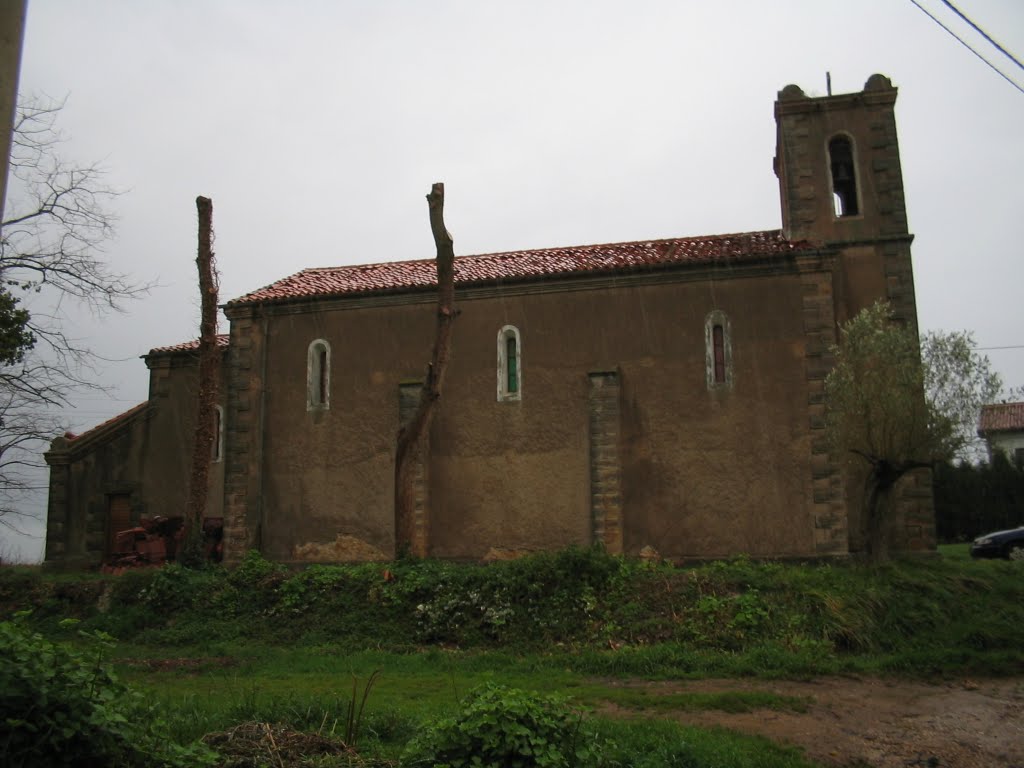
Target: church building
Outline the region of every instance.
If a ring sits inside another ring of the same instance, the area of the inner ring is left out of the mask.
[[[898,90],[876,73],[860,92],[811,98],[793,84],[780,91],[774,107],[782,229],[465,256],[455,261],[456,308],[450,364],[417,471],[415,520],[396,522],[393,499],[396,431],[415,408],[435,329],[437,289],[434,260],[308,269],[225,303],[230,332],[221,339],[221,381],[207,515],[222,524],[224,561],[237,563],[250,548],[285,564],[390,559],[407,546],[416,555],[465,560],[502,559],[533,551],[599,543],[612,553],[657,555],[677,561],[735,556],[803,558],[844,556],[861,551],[862,470],[831,450],[824,433],[823,387],[840,324],[877,300],[889,300],[898,320],[917,328],[913,273],[894,109]],[[57,437],[46,454],[50,475],[46,560],[54,564],[99,564],[109,553],[115,533],[146,518],[184,515],[196,403],[197,343],[152,349],[144,358],[150,375],[149,400],[82,435]],[[904,478],[889,540],[894,549],[930,551],[935,545],[930,475],[925,471]],[[399,529],[412,531],[410,542],[395,541]]]

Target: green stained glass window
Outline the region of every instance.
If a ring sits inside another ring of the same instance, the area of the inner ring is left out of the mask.
[[[517,349],[516,338],[513,336],[509,336],[506,341],[507,392],[512,393],[518,392],[519,387],[517,361]]]

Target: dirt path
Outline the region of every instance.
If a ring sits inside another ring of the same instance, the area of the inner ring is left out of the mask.
[[[806,713],[765,710],[739,714],[711,711],[675,713],[674,718],[683,723],[701,726],[721,726],[745,733],[756,734],[803,748],[808,756],[828,766],[871,766],[875,768],[1024,768],[1024,678],[968,681],[936,685],[869,678],[824,678],[809,682],[718,680],[653,682],[641,681],[619,682],[624,686],[644,688],[653,693],[760,691],[809,699],[811,703]]]

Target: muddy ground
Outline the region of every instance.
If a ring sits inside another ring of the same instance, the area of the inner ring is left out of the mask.
[[[823,678],[808,682],[716,680],[652,682],[604,682],[608,684],[645,688],[652,693],[760,691],[805,699],[811,703],[804,713],[768,710],[736,714],[715,711],[679,712],[672,716],[680,722],[704,727],[719,726],[801,747],[810,758],[829,766],[887,768],[1024,768],[1024,677],[994,680],[963,680],[933,685],[914,682],[868,678]]]

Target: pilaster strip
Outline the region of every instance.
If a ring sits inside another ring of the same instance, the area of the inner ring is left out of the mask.
[[[223,555],[225,564],[238,564],[255,540],[255,532],[250,524],[250,518],[258,511],[258,499],[252,498],[254,487],[258,488],[260,466],[254,466],[259,454],[255,441],[260,439],[260,425],[256,424],[258,398],[262,390],[261,373],[253,362],[260,357],[264,340],[260,336],[258,323],[253,317],[234,319],[231,324],[230,339],[231,349],[245,349],[245,354],[229,354],[226,359],[228,370],[225,421],[225,457]]]
[[[622,494],[621,489],[621,465],[619,449],[620,425],[620,387],[618,371],[605,372],[593,372],[589,374],[589,434],[592,531],[593,542],[601,542],[610,554],[623,554]]]
[[[410,546],[411,554],[421,558],[429,555],[429,528],[426,501],[426,467],[422,448],[413,459],[414,508]],[[408,382],[399,384],[399,426],[403,426],[410,421],[418,408],[421,396],[422,382]],[[429,441],[429,435],[424,435],[423,442]]]
[[[849,552],[848,533],[849,523],[845,508],[843,482],[838,463],[829,445],[825,432],[824,381],[835,362],[830,346],[835,342],[835,321],[832,276],[831,271],[814,269],[801,274],[802,312],[805,341],[805,372],[807,388],[807,418],[811,437],[809,469],[807,479],[810,489],[810,502],[814,524],[813,537],[815,553],[819,555],[841,555]]]

